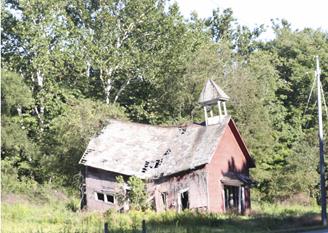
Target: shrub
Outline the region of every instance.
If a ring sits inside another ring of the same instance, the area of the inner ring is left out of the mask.
[[[78,199],[70,199],[66,204],[65,206],[67,210],[69,210],[73,212],[77,212],[80,208],[80,203]]]
[[[143,180],[137,177],[133,176],[129,177],[126,184],[122,176],[118,176],[117,178],[117,182],[119,183],[121,187],[121,191],[117,196],[118,200],[121,205],[127,202],[129,202],[131,210],[140,210],[144,211],[148,209],[149,209],[150,205],[147,194],[145,184]]]

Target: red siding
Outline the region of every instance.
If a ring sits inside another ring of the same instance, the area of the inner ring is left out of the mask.
[[[234,128],[232,121],[230,121],[228,127],[226,127],[224,134],[222,138],[210,163],[206,167],[208,174],[209,206],[209,212],[224,212],[224,202],[223,185],[220,181],[225,173],[231,171],[240,172],[248,175],[248,170],[246,157],[245,150],[241,147],[240,142],[240,137],[237,132]],[[250,206],[249,194],[249,190],[245,188],[245,206],[246,208]]]

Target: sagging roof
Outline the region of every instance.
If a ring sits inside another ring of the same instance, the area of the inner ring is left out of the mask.
[[[116,120],[110,120],[109,124],[96,136],[90,142],[85,153],[80,160],[80,164],[87,166],[131,176],[133,175],[142,178],[150,178],[154,179],[184,171],[209,163],[223,135],[224,131],[230,120],[230,116],[226,116],[219,124],[208,126],[193,124],[183,127],[162,127]]]
[[[219,100],[224,101],[229,100],[229,96],[212,80],[208,80],[205,85],[201,93],[198,101],[199,103],[204,105],[215,104]]]

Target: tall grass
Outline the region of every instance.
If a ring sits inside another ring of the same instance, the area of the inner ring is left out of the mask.
[[[171,211],[163,213],[156,213],[152,211],[140,212],[136,211],[132,211],[128,213],[121,214],[110,211],[104,214],[88,212],[73,212],[67,208],[64,203],[41,205],[29,203],[16,203],[14,204],[2,203],[2,233],[35,232],[41,233],[50,232],[76,233],[93,232],[103,232],[103,226],[105,222],[109,222],[109,231],[115,233],[128,233],[141,232],[141,223],[143,219],[147,221],[147,232],[165,233],[174,232],[178,233],[215,232],[269,232],[275,230],[280,230],[317,224],[315,217],[319,212],[319,208],[310,206],[291,206],[271,205],[267,204],[254,206],[255,213],[250,216],[245,216],[214,214],[207,214],[192,212],[186,212],[178,213]]]
[[[41,185],[31,180],[25,180],[18,182],[16,178],[7,176],[2,182],[2,198],[1,233],[97,233],[103,232],[103,226],[106,221],[109,225],[109,231],[112,233],[132,233],[141,232],[141,224],[144,219],[147,224],[147,232],[152,233],[194,233],[231,232],[236,233],[259,232],[268,232],[276,230],[280,230],[293,229],[304,226],[311,226],[319,223],[317,218],[319,211],[319,206],[311,206],[272,204],[253,204],[253,213],[249,216],[230,215],[190,212],[188,211],[180,213],[169,211],[163,213],[133,211],[121,214],[111,211],[102,214],[95,212],[84,212],[78,210],[79,205],[79,201],[76,194],[57,190],[50,184]]]

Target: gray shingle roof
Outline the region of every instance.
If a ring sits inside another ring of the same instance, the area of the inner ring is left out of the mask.
[[[200,95],[198,102],[201,104],[205,105],[212,104],[216,104],[216,103],[218,100],[225,101],[229,99],[229,96],[212,80],[208,80],[205,85]]]
[[[192,124],[185,127],[164,127],[114,120],[110,120],[109,124],[96,136],[91,139],[86,151],[80,160],[80,164],[109,171],[127,175],[133,175],[142,178],[156,178],[173,174],[200,166],[209,163],[222,136],[226,127],[230,121],[230,117],[228,116],[219,124],[205,127],[197,124]]]

